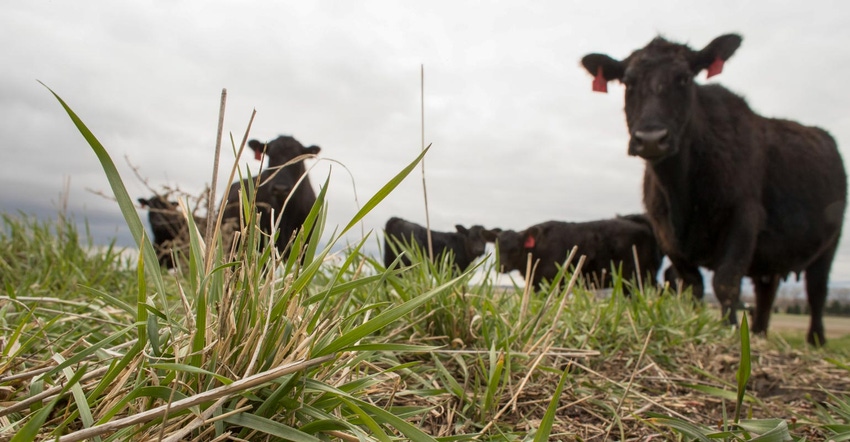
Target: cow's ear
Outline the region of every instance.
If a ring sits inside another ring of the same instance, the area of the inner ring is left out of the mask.
[[[524,248],[530,249],[536,247],[537,238],[539,235],[539,229],[535,227],[527,229],[524,235]]]
[[[254,151],[255,160],[259,161],[262,160],[262,156],[264,152],[266,144],[254,139],[253,139],[248,142],[248,146]]]
[[[735,34],[727,34],[716,38],[703,49],[693,54],[690,63],[693,72],[696,74],[700,72],[704,69],[707,69],[707,76],[709,78],[722,72],[724,62],[730,58],[739,47],[742,41],[742,36]]]
[[[496,241],[501,230],[500,228],[495,228],[493,229],[486,229],[482,231],[482,236],[486,242],[494,242]]]
[[[581,63],[590,74],[594,76],[592,87],[592,91],[603,92],[607,92],[607,82],[613,80],[618,80],[623,77],[625,70],[625,63],[614,59],[607,55],[603,54],[594,53],[586,55],[582,58]]]
[[[469,231],[468,229],[463,226],[458,224],[458,225],[455,226],[457,232],[463,235],[468,235]]]
[[[248,145],[253,151],[262,150],[265,144],[255,139],[253,139],[248,142]]]
[[[137,200],[141,205],[143,207],[149,207],[150,205],[149,201],[145,198],[138,198]]]
[[[322,149],[318,146],[314,145],[304,148],[304,153],[307,154],[318,155],[321,150]]]

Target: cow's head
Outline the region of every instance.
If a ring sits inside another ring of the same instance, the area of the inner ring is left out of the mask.
[[[483,255],[486,250],[486,246],[488,239],[498,233],[501,230],[497,229],[489,230],[480,225],[474,225],[468,229],[461,225],[455,225],[457,233],[463,236],[466,251],[470,257],[477,257]]]
[[[139,198],[137,199],[141,206],[144,208],[163,210],[176,210],[178,205],[177,201],[169,201],[166,196],[159,195],[155,195],[150,198]]]
[[[524,273],[526,269],[527,255],[533,251],[537,245],[537,240],[540,233],[538,227],[531,227],[523,232],[518,232],[511,230],[504,230],[499,232],[496,239],[498,246],[499,262],[502,267],[501,271],[507,273],[513,270],[518,270]]]
[[[655,38],[645,47],[634,52],[621,62],[603,54],[590,54],[583,57],[582,64],[595,78],[593,84],[595,90],[604,92],[607,81],[618,79],[625,85],[625,113],[630,134],[629,155],[636,155],[651,161],[656,161],[677,153],[680,148],[679,144],[682,133],[692,115],[696,98],[696,87],[694,77],[706,68],[709,77],[720,73],[724,61],[731,57],[741,43],[742,38],[734,34],[727,34],[717,38],[702,50],[696,52],[685,45],[670,42],[660,37]]]
[[[255,159],[260,160],[264,152],[269,159],[269,168],[281,166],[298,157],[305,155],[317,155],[321,149],[316,145],[305,147],[298,141],[290,136],[281,136],[267,143],[256,140],[250,140],[247,145],[255,152]]]
[[[149,209],[149,222],[154,229],[163,229],[176,230],[181,226],[184,220],[183,216],[179,210],[179,205],[177,201],[171,201],[165,196],[159,195],[155,195],[150,198],[139,198],[137,199],[141,206]]]

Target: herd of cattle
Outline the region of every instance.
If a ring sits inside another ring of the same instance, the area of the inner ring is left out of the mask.
[[[752,111],[742,97],[717,84],[700,85],[693,79],[705,69],[709,78],[719,73],[743,41],[737,34],[720,35],[700,51],[658,37],[620,61],[603,54],[588,54],[581,63],[593,77],[592,90],[607,93],[607,82],[618,79],[625,87],[625,115],[629,133],[628,154],[645,160],[643,196],[646,213],[580,223],[549,221],[519,231],[457,226],[457,232],[430,232],[434,257],[450,251],[458,268],[465,268],[484,253],[487,242],[496,243],[502,272],[517,270],[535,287],[553,278],[574,245],[587,257],[581,273],[600,287],[609,285],[611,264],[622,265],[623,277],[635,276],[637,270],[654,278],[665,254],[673,265],[665,277],[691,288],[696,299],[702,299],[704,287],[700,266],[713,270],[713,288],[727,320],[736,325],[742,277],[751,276],[756,291],[752,332],[766,333],[779,282],[790,273],[803,273],[812,318],[806,340],[815,346],[825,343],[822,317],[830,270],[840,237],[846,203],[846,175],[836,143],[826,131],[785,120],[762,117]],[[253,140],[249,144],[259,158],[263,151],[270,161],[255,196],[263,230],[270,231],[274,223],[272,213],[280,214],[277,246],[283,253],[316,199],[301,160],[320,151],[316,146],[305,148],[292,137],[282,136],[266,144]],[[426,248],[427,229],[394,216],[385,224],[385,265],[390,266],[397,258],[398,243],[415,243]],[[170,235],[186,223],[170,201],[139,199],[148,206],[155,241],[163,252]],[[240,183],[230,187],[224,218],[239,218]],[[529,257],[536,267],[532,275],[525,274]],[[168,253],[163,253],[163,265],[172,265]],[[410,264],[403,255],[399,262]]]
[[[431,245],[435,258],[450,252],[458,270],[466,269],[477,258],[484,255],[487,242],[498,244],[498,259],[501,272],[519,271],[528,282],[538,289],[543,281],[552,281],[572,249],[576,246],[585,259],[580,272],[587,285],[597,288],[611,287],[612,264],[620,268],[625,278],[647,275],[653,280],[661,267],[663,256],[647,217],[641,213],[609,219],[586,222],[549,221],[532,226],[520,232],[495,228],[489,230],[478,224],[467,229],[461,225],[456,225],[456,232],[443,232],[431,231]],[[413,244],[428,252],[426,227],[394,217],[385,224],[384,267],[389,267],[399,258],[398,251]],[[410,260],[403,254],[399,261],[404,265],[411,265]],[[528,257],[530,253],[532,261],[532,273],[528,275]]]

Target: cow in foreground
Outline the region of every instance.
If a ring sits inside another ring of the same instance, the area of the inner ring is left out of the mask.
[[[649,275],[648,281],[654,281],[663,260],[652,230],[642,219],[643,215],[630,215],[625,217],[585,222],[549,221],[529,227],[521,232],[506,230],[488,238],[497,242],[499,262],[504,273],[516,270],[520,271],[526,281],[539,289],[544,280],[552,281],[558,273],[558,266],[563,264],[574,246],[578,247],[577,254],[586,256],[581,272],[586,284],[601,288],[610,287],[613,281],[611,277],[612,262],[617,269],[621,266],[624,279],[638,276],[638,265],[642,276]],[[527,262],[529,253],[536,268],[530,279],[527,273]],[[638,264],[632,248],[636,248]]]
[[[841,231],[846,202],[846,173],[834,139],[824,130],[781,119],[766,118],[754,113],[743,98],[719,85],[699,85],[693,79],[705,69],[709,77],[718,74],[743,40],[739,35],[730,34],[719,37],[699,51],[658,37],[621,61],[599,53],[584,56],[582,64],[594,77],[593,90],[604,91],[609,80],[618,80],[625,85],[625,113],[629,134],[628,153],[645,159],[644,204],[664,252],[669,256],[679,276],[692,288],[695,296],[701,299],[704,289],[698,265],[714,270],[713,288],[729,323],[737,324],[736,307],[739,301],[741,278],[750,275],[755,286],[756,304],[752,324],[752,332],[764,334],[768,328],[771,310],[780,280],[790,272],[805,272],[806,290],[812,318],[806,340],[816,346],[825,342],[822,314],[826,300],[828,279]]]
[[[242,207],[240,197],[241,189],[249,187],[248,179],[254,181],[250,184],[255,187],[255,211],[259,213],[261,230],[267,234],[271,234],[273,227],[279,218],[278,235],[275,245],[278,250],[288,255],[288,246],[292,237],[303,224],[316,200],[316,195],[309,180],[303,160],[320,152],[320,147],[314,145],[305,147],[291,136],[281,136],[266,143],[251,139],[247,145],[254,151],[256,160],[261,160],[264,154],[269,160],[268,166],[258,177],[246,178],[240,183],[234,183],[230,187],[223,215],[224,219],[239,219]]]
[[[465,270],[478,257],[484,254],[487,241],[484,236],[488,230],[479,225],[474,225],[468,229],[461,225],[456,225],[456,232],[443,232],[431,231],[432,242],[434,257],[437,258],[449,252],[453,253],[454,263],[457,270]],[[422,249],[424,255],[428,255],[428,248],[427,229],[420,225],[393,216],[385,224],[384,263],[387,268],[395,261],[399,254],[401,245],[415,245]],[[410,266],[412,261],[406,256],[402,256],[401,265]]]
[[[149,198],[137,198],[141,206],[148,209],[148,219],[153,235],[153,245],[158,257],[159,264],[169,269],[174,268],[175,264],[172,255],[172,247],[188,251],[189,237],[188,222],[180,210],[177,202],[169,200],[166,196],[156,195]],[[196,223],[202,230],[206,224],[205,218],[194,217]]]

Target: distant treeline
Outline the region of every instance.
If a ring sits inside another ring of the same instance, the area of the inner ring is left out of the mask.
[[[824,313],[825,315],[850,317],[850,303],[833,300],[825,306]],[[803,302],[804,303],[797,303],[789,304],[785,309],[785,313],[790,314],[809,315],[809,307],[807,303]]]

